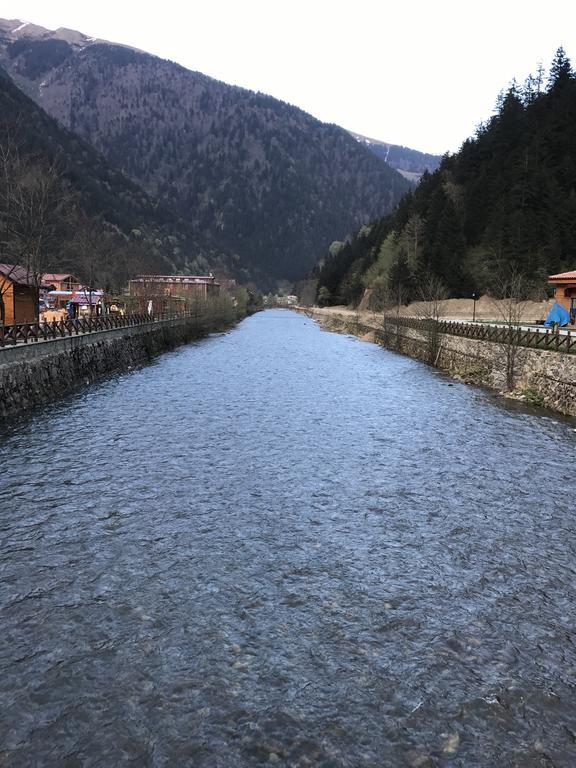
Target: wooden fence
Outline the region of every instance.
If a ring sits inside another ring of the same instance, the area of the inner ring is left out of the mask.
[[[430,329],[430,325],[437,322],[438,332],[467,338],[499,343],[509,346],[518,346],[567,353],[576,353],[576,333],[560,333],[556,330],[536,328],[532,329],[525,329],[513,327],[450,321],[426,319],[398,316],[386,316],[384,323],[424,331]]]
[[[40,321],[28,324],[0,325],[0,348],[9,345],[15,345],[19,343],[30,343],[71,336],[140,325],[146,323],[196,316],[198,313],[179,313],[181,314],[164,315],[132,314],[123,316],[117,315],[106,315],[47,322]]]

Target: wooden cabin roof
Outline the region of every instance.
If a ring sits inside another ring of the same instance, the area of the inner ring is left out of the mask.
[[[34,274],[22,266],[10,264],[0,263],[0,275],[18,285],[23,285],[31,287],[37,287]]]

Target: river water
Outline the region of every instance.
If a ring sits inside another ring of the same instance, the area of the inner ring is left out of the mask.
[[[24,767],[198,766],[204,768],[242,768],[262,765],[379,768],[386,766],[576,766],[576,497],[574,424],[501,404],[485,392],[450,381],[426,366],[349,337],[323,332],[308,318],[276,309],[252,317],[233,330],[164,355],[147,367],[105,381],[6,428],[0,443],[0,765]]]

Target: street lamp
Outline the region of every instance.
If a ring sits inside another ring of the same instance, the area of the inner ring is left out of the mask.
[[[475,318],[476,304],[477,297],[475,293],[472,294],[473,304],[473,315],[472,322],[475,322]]]

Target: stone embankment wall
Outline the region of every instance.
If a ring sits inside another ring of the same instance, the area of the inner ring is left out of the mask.
[[[576,416],[576,355],[557,352],[517,347],[515,351],[514,372],[515,389],[514,395],[568,416]],[[504,344],[454,336],[449,334],[439,334],[433,361],[438,368],[463,381],[504,391],[506,387],[507,350]],[[421,330],[397,326],[389,319],[384,327],[381,319],[366,318],[353,312],[328,313],[315,309],[305,311],[328,330],[351,333],[379,343],[387,348],[426,362],[430,362],[430,341]]]
[[[137,326],[110,330],[0,349],[0,420],[6,418],[74,391],[85,385],[112,373],[145,363],[160,353],[204,335],[211,330],[223,329],[231,324],[230,317],[213,316],[208,323],[192,318],[185,318],[149,323]]]

